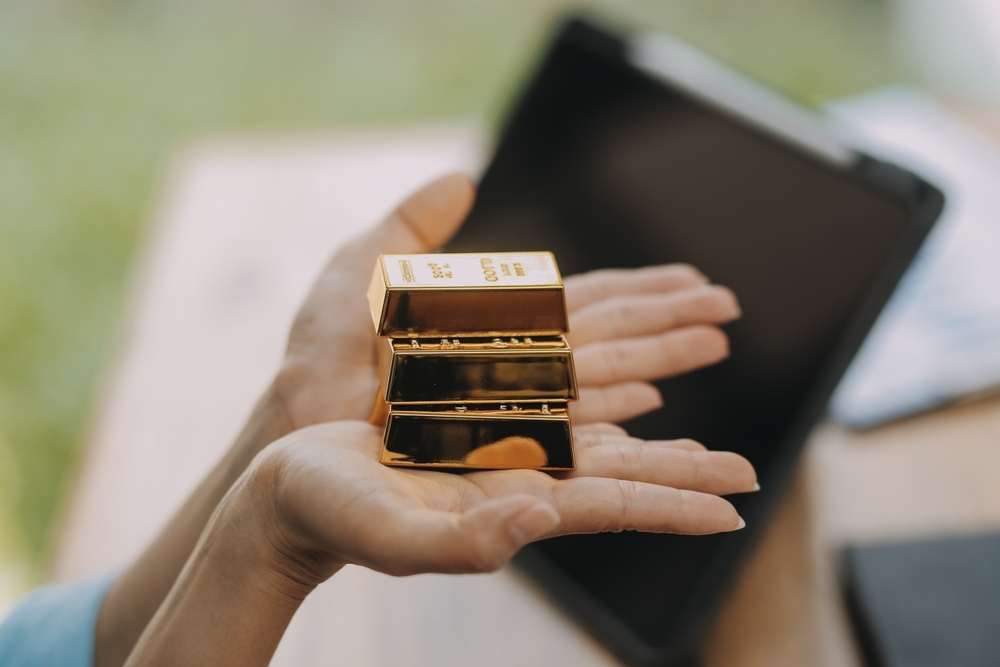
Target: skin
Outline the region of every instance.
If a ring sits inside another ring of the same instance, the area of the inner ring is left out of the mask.
[[[570,533],[630,530],[700,534],[734,529],[743,525],[732,506],[718,495],[754,490],[756,479],[750,464],[735,454],[708,451],[692,441],[645,442],[630,438],[620,428],[599,422],[621,421],[660,407],[661,399],[651,380],[683,373],[725,359],[729,344],[718,326],[740,315],[735,296],[687,265],[592,272],[565,280],[581,399],[571,408],[578,449],[578,471],[558,477],[532,471],[497,471],[458,475],[386,468],[376,462],[381,430],[368,424],[378,387],[378,354],[365,293],[378,254],[427,252],[441,246],[457,230],[472,204],[475,189],[465,176],[453,175],[435,181],[406,200],[375,229],[344,247],[323,270],[292,325],[285,362],[234,444],[148,548],[116,581],[101,606],[95,638],[96,666],[175,664],[266,665],[291,617],[307,593],[346,564],[358,564],[398,576],[423,572],[486,572],[502,566],[523,544],[545,537]]]

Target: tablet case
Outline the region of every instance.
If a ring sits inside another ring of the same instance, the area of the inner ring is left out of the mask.
[[[851,547],[843,553],[843,583],[852,621],[868,667],[994,667],[1000,663],[1000,534]]]
[[[481,180],[478,200],[465,225],[446,249],[454,251],[552,249],[567,274],[598,267],[600,261],[615,261],[613,244],[589,240],[589,267],[558,251],[570,234],[577,245],[593,230],[566,227],[574,222],[554,223],[548,211],[516,206],[537,200],[547,171],[577,147],[556,134],[575,119],[563,116],[567,91],[575,86],[591,90],[603,80],[618,78],[678,98],[693,99],[716,118],[725,118],[761,144],[798,156],[820,171],[905,205],[908,212],[905,228],[867,285],[861,304],[851,311],[831,353],[810,374],[813,379],[780,414],[781,427],[765,426],[763,433],[777,433],[769,441],[751,443],[767,449],[766,463],[757,467],[762,492],[730,498],[748,524],[745,530],[719,535],[696,537],[631,533],[562,537],[529,546],[518,554],[514,561],[565,610],[629,665],[684,665],[697,663],[700,644],[738,565],[765,524],[791,478],[805,440],[825,410],[830,394],[942,208],[943,198],[936,188],[907,172],[836,145],[814,133],[787,101],[780,100],[770,121],[746,112],[759,98],[745,106],[728,94],[741,86],[723,81],[707,91],[635,61],[636,40],[574,17],[560,27],[539,68],[510,113],[495,156]],[[678,387],[697,387],[698,379],[733,371],[718,367],[657,384],[678,410],[685,409]],[[638,437],[664,437],[657,412],[625,425]],[[557,171],[559,195],[570,201],[588,188]],[[636,266],[658,260],[647,253],[610,266]],[[678,62],[692,54],[681,47],[668,54],[668,64]],[[589,96],[598,107],[609,100],[603,93]],[[742,378],[740,382],[768,382],[766,377]],[[715,442],[720,449],[733,449],[725,442]],[[638,253],[655,249],[641,246]],[[724,423],[729,415],[716,415]]]

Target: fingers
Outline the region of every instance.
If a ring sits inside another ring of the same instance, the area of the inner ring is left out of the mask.
[[[706,447],[699,442],[689,439],[664,440],[660,441],[647,441],[629,436],[625,430],[619,427],[620,433],[602,429],[598,430],[591,428],[601,425],[595,424],[574,428],[574,447],[578,452],[588,448],[617,443],[623,440],[635,444],[643,444],[647,443],[651,446],[662,447],[668,447],[690,451],[707,451]]]
[[[743,527],[743,521],[729,502],[717,496],[629,480],[589,477],[583,477],[559,482],[553,487],[552,502],[562,519],[554,534],[560,534],[635,531],[700,535],[735,530]]]
[[[467,215],[474,201],[475,191],[472,181],[463,174],[452,174],[440,178],[428,184],[402,202],[382,226],[388,233],[384,246],[394,244],[399,249],[385,250],[381,252],[426,252],[437,249],[450,239]]]
[[[692,534],[704,534],[734,530],[742,527],[742,521],[730,503],[715,495],[630,479],[582,475],[560,480],[536,471],[512,470],[477,473],[468,476],[490,497],[496,498],[517,494],[530,494],[554,507],[562,521],[545,537],[577,533],[616,532],[624,530]]]
[[[605,477],[630,480],[717,495],[752,492],[757,484],[755,470],[746,459],[734,453],[680,448],[622,438],[609,438],[600,444],[577,450],[577,469],[566,477]]]
[[[599,301],[622,295],[660,293],[707,283],[707,278],[691,266],[684,264],[667,265],[632,269],[604,269],[569,277],[564,280],[568,308],[570,312]]]
[[[570,322],[571,334],[568,339],[572,345],[577,346],[597,341],[620,339],[653,334],[695,324],[721,324],[732,320],[739,316],[740,310],[734,294],[727,288],[715,285],[699,285],[694,287],[679,289],[663,294],[645,294],[618,296],[593,303],[574,312]]]
[[[728,340],[721,330],[713,326],[693,326],[656,335],[630,339],[595,343],[577,348],[574,353],[577,376],[581,386],[599,387],[640,380],[651,380],[676,375],[721,361],[729,355]]]
[[[460,226],[471,208],[475,195],[474,185],[468,177],[462,174],[450,174],[431,182],[407,198],[377,227],[345,247],[337,256],[337,260],[363,264],[369,275],[375,258],[380,254],[400,254],[429,252],[438,248],[450,239]]]
[[[392,559],[377,557],[361,564],[398,576],[427,572],[448,573],[478,573],[495,571],[504,565],[521,547],[552,532],[561,520],[551,505],[531,495],[520,494],[487,501],[462,514],[421,508],[415,508],[391,515],[375,529],[379,532],[371,541],[372,554],[395,553]],[[387,569],[386,562],[392,563]]]
[[[596,422],[618,422],[627,420],[662,407],[662,400],[658,388],[646,382],[626,382],[605,387],[580,388],[580,400],[571,406],[571,416],[574,423],[585,424]]]

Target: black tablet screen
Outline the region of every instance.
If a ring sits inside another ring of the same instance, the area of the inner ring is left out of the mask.
[[[761,485],[767,485],[770,460],[841,338],[901,240],[910,215],[906,205],[829,165],[671,89],[630,67],[625,59],[565,39],[552,50],[509,121],[493,161],[482,180],[475,209],[449,251],[553,250],[564,276],[604,267],[634,267],[673,262],[688,262],[737,293],[744,315],[725,329],[731,341],[731,357],[717,366],[659,382],[665,407],[626,425],[633,435],[648,438],[695,438],[710,448],[736,451],[746,456],[759,468]],[[696,592],[701,575],[726,543],[726,536],[692,537],[623,534],[552,539],[538,547],[555,565],[652,646],[662,645],[683,623],[688,598]],[[748,522],[755,518],[752,497],[735,499]]]

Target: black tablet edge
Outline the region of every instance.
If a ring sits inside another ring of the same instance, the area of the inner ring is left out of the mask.
[[[673,634],[673,639],[680,644],[684,638],[691,638],[691,650],[697,653],[714,619],[714,614],[739,572],[740,565],[760,537],[792,482],[800,464],[801,454],[816,426],[825,415],[830,397],[938,217],[944,205],[944,195],[933,186],[914,175],[893,165],[862,155],[862,160],[849,171],[869,184],[878,185],[887,194],[894,194],[908,202],[911,213],[909,230],[900,240],[892,258],[888,261],[838,343],[785,436],[775,449],[768,468],[760,477],[761,491],[755,495],[756,517],[743,531],[729,535],[735,544],[719,553],[715,561],[705,568],[692,596],[703,601],[699,612],[687,615],[693,621],[686,627],[679,627]]]
[[[630,33],[625,41],[628,61],[632,67],[700,102],[765,134],[776,135],[784,145],[794,145],[799,150],[841,168],[853,166],[859,154],[841,138],[824,116],[794,101],[670,34],[654,30],[643,30]]]
[[[771,464],[761,477],[761,490],[756,496],[756,511],[744,530],[728,535],[734,544],[723,550],[701,571],[699,583],[690,596],[699,603],[685,616],[687,622],[676,627],[665,642],[659,646],[649,644],[568,577],[537,549],[528,545],[513,560],[560,607],[627,663],[639,667],[696,664],[699,652],[719,605],[739,573],[740,565],[756,543],[792,481],[797,470],[801,452],[814,428],[824,415],[829,398],[870,328],[878,316],[943,207],[944,197],[936,188],[897,167],[865,157],[858,168],[890,181],[904,175],[923,192],[912,202],[911,231],[898,246],[894,260],[889,263],[842,339],[785,438],[775,450]]]
[[[757,520],[738,533],[729,534],[736,545],[721,552],[704,570],[692,598],[701,602],[686,618],[690,620],[676,629],[663,644],[656,646],[646,642],[558,569],[536,548],[528,545],[513,561],[562,608],[618,656],[636,667],[695,664],[706,633],[714,619],[714,613],[738,572],[740,563],[752,548],[794,477],[800,454],[816,424],[823,418],[830,397],[873,324],[943,209],[944,196],[937,188],[907,171],[858,152],[858,160],[846,169],[821,160],[826,167],[892,197],[908,207],[911,213],[908,232],[902,239],[852,321],[785,437],[776,448],[768,471],[761,478],[762,488],[755,499]],[[573,16],[564,22],[547,49],[543,61],[565,41],[573,42],[617,60],[654,80],[650,74],[634,68],[628,59],[626,42],[584,18]],[[504,125],[508,127],[519,113],[519,104],[515,104]],[[788,148],[788,143],[768,131],[765,137]],[[525,85],[518,100],[529,96],[533,81]]]

